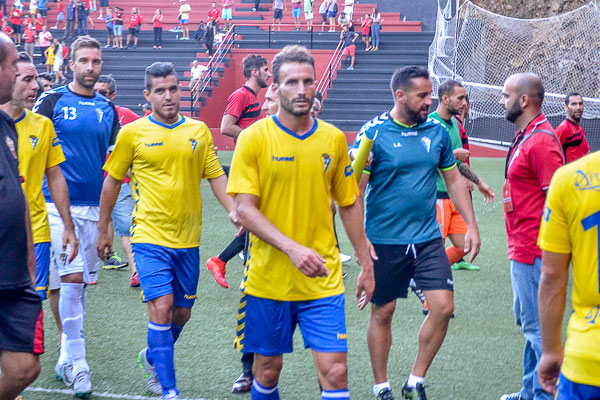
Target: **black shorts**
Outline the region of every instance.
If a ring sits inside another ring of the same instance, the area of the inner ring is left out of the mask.
[[[275,9],[273,10],[274,14],[274,19],[282,19],[283,17],[283,10],[281,9]]]
[[[0,290],[0,351],[25,352],[39,354],[43,353],[43,326],[42,299],[32,286],[22,288],[6,290]]]
[[[100,0],[99,3],[100,3],[100,7],[108,7],[109,5],[109,0]]]
[[[19,24],[12,24],[12,28],[14,32],[12,33],[17,34],[21,34],[21,25]]]
[[[113,28],[107,28],[107,35],[110,37],[114,36],[113,35]]]
[[[138,28],[130,28],[132,27],[128,28],[128,31],[129,35],[132,35],[137,37],[139,33],[140,32],[136,29]]]
[[[328,21],[327,14],[328,13],[321,13],[320,16],[321,14],[323,23],[326,23]]]
[[[411,245],[393,245],[373,244],[379,260],[374,262],[375,290],[371,301],[375,304],[380,305],[386,304],[399,298],[406,298],[410,281],[412,277],[422,290],[448,290],[453,291],[453,284],[451,268],[441,239],[436,239],[428,242]]]

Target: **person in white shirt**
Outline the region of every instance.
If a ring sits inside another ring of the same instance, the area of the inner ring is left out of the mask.
[[[204,71],[206,71],[209,69],[207,67],[199,63],[198,60],[194,60],[192,64],[191,71],[191,78],[189,86],[190,91],[191,91],[195,88],[194,87],[202,75]],[[192,97],[197,93],[198,89],[197,87],[192,94]]]

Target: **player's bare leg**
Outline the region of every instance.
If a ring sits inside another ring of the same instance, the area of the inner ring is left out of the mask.
[[[369,323],[367,335],[367,340],[374,377],[375,383],[387,382],[387,369],[388,359],[392,341],[392,336],[391,325],[396,305],[396,300],[383,305],[372,304],[371,309],[371,317]]]

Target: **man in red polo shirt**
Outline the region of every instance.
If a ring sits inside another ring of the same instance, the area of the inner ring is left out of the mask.
[[[589,153],[590,149],[584,129],[580,124],[584,109],[584,104],[582,96],[579,93],[573,92],[566,95],[565,100],[565,109],[567,117],[556,129],[556,134],[561,144],[566,157],[566,162],[569,163]]]
[[[217,5],[215,1],[213,1],[212,4],[211,8],[208,12],[208,22],[209,22],[213,21],[214,24],[217,28],[218,30],[219,25],[219,21],[221,17],[221,12],[217,9]]]
[[[509,258],[511,263],[511,277],[514,296],[514,309],[516,321],[525,337],[523,387],[519,392],[502,395],[501,400],[535,399],[548,400],[553,398],[551,394],[543,391],[537,376],[537,367],[542,354],[541,337],[538,313],[537,297],[541,267],[541,250],[537,245],[537,241],[547,190],[554,173],[564,162],[562,149],[552,127],[541,110],[544,94],[542,80],[534,73],[523,73],[510,76],[505,82],[500,103],[506,110],[506,119],[516,124],[519,129],[508,153],[505,171],[506,178],[503,190],[504,206]]]

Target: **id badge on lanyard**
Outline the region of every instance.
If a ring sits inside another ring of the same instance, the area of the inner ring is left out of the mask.
[[[509,182],[506,178],[503,188],[503,203],[504,211],[505,213],[509,213],[513,211],[513,203],[512,198],[511,187]]]

